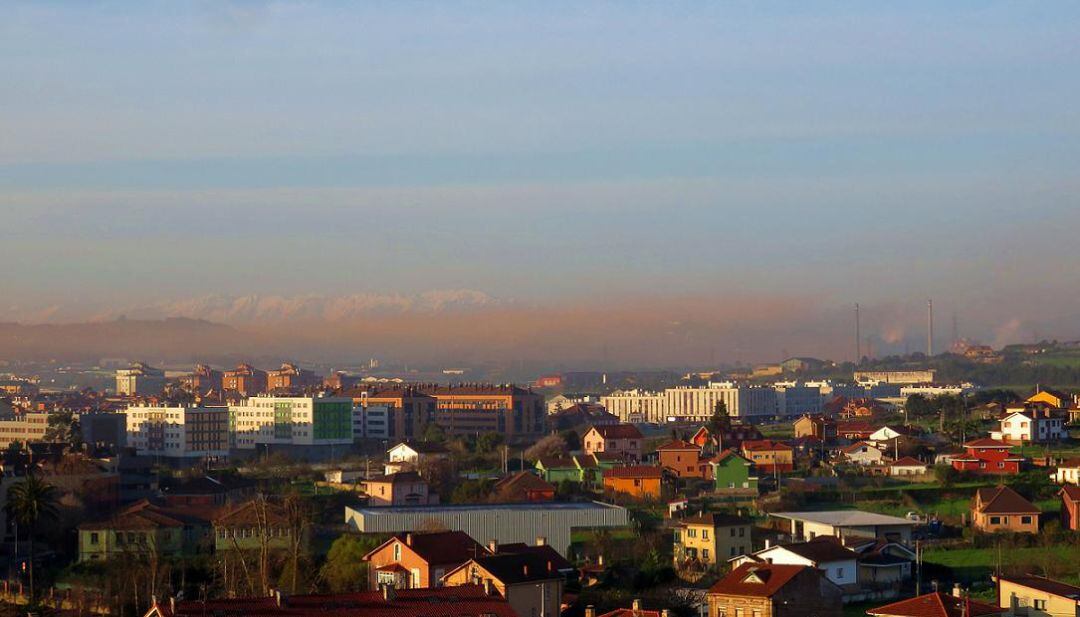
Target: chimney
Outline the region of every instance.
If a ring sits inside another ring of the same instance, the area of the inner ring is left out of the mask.
[[[596,617],[596,613],[594,605],[588,605],[585,609],[585,614],[584,612],[585,617]]]
[[[396,591],[394,586],[389,584],[382,584],[382,596],[384,601],[389,602],[393,602],[396,597]]]
[[[488,546],[488,550],[493,554],[497,554],[498,544],[497,540],[493,539],[489,541]]]
[[[764,546],[765,550],[766,549],[770,548],[771,544],[771,540],[769,539],[765,539]]]
[[[642,610],[641,607],[641,600],[635,598],[632,602],[632,610],[636,612]]]
[[[411,547],[412,546],[413,534],[410,532],[406,534],[406,545]]]
[[[546,544],[546,537],[540,536],[538,536],[535,541],[536,546],[545,546]]]
[[[670,610],[668,609],[662,609],[661,612],[661,617],[670,617]]]
[[[961,586],[959,583],[955,583],[952,591],[952,595],[957,598],[961,598],[963,595],[963,591]]]
[[[549,573],[553,571],[553,565],[551,561],[549,561],[551,560],[547,561],[547,570]]]

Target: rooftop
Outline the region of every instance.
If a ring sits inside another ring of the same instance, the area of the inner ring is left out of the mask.
[[[896,525],[915,526],[914,522],[898,517],[857,510],[833,510],[831,511],[775,512],[768,515],[779,518],[811,522],[838,527],[874,526],[881,525]]]
[[[905,617],[979,617],[1004,613],[1006,609],[989,604],[946,594],[941,592],[933,592],[865,611],[870,615]]]

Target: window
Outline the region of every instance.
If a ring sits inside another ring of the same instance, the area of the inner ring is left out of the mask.
[[[1022,516],[1021,521],[1022,524],[1027,525],[1031,524],[1031,517],[1029,516]]]
[[[1044,599],[1034,599],[1033,602],[1033,607],[1037,610],[1046,610],[1047,605],[1047,601]]]
[[[837,568],[837,573],[836,575],[838,579],[842,579],[844,576],[844,570],[842,567],[838,567],[840,568]]]
[[[735,537],[736,535],[736,528],[732,527],[731,529],[730,527],[730,535],[731,537]]]
[[[990,524],[995,525],[1000,524],[1000,517],[995,516],[991,516],[990,519]]]
[[[709,558],[709,549],[702,549],[702,558],[706,560],[710,559]]]
[[[739,537],[745,537],[746,528],[745,527],[741,527],[740,529],[739,527]]]
[[[401,547],[400,543],[395,543],[393,549],[393,561],[401,561]]]
[[[89,540],[91,545],[95,545],[99,544],[99,534],[96,532],[91,532],[90,536],[90,540]]]
[[[702,539],[707,540],[709,537],[709,533],[707,529],[703,529],[702,532],[702,536],[701,534]]]

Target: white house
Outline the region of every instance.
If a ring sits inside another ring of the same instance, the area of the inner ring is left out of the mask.
[[[1060,484],[1071,484],[1080,485],[1080,459],[1071,459],[1059,465],[1052,477],[1055,483]]]
[[[1012,443],[1045,443],[1065,439],[1068,435],[1064,425],[1064,419],[1038,410],[1033,409],[1011,413],[1001,420],[999,430],[991,433],[991,438]]]
[[[809,566],[818,569],[832,582],[840,586],[853,585],[858,583],[858,572],[857,553],[843,546],[839,540],[829,537],[821,537],[811,541],[792,544],[771,546],[751,554],[734,558],[731,562],[734,567],[751,562]]]
[[[928,465],[912,457],[904,457],[889,464],[889,476],[919,476],[927,473]]]
[[[883,463],[885,457],[883,452],[876,447],[864,441],[859,441],[849,446],[842,448],[841,452],[845,459],[851,462],[861,465],[874,465]]]
[[[388,475],[409,470],[420,470],[423,464],[433,460],[449,458],[449,451],[440,444],[424,442],[417,442],[413,443],[403,442],[394,446],[387,451],[387,461],[384,467],[384,473]]]

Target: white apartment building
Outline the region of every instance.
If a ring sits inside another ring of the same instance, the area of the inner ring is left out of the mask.
[[[154,368],[144,363],[136,363],[125,369],[117,369],[116,374],[116,390],[118,394],[130,396],[138,395],[143,396],[150,396],[160,394],[164,391],[166,380],[164,370]]]
[[[654,392],[634,389],[636,390],[620,390],[600,397],[600,404],[610,413],[616,416],[623,422],[644,422],[661,423],[667,420],[667,399],[664,393]]]
[[[915,385],[902,387],[900,391],[900,396],[905,399],[914,394],[919,394],[928,397],[943,395],[958,395],[973,392],[977,389],[972,383],[961,383],[963,384],[945,385]]]
[[[346,445],[353,443],[360,408],[354,408],[352,399],[347,397],[289,397],[257,396],[246,399],[243,405],[233,405],[228,408],[231,446],[238,449],[254,449],[261,445],[317,446]]]
[[[136,454],[176,459],[203,459],[226,458],[229,453],[229,410],[225,407],[208,407],[186,406],[169,407],[155,406],[132,406],[125,410],[127,445],[136,448]]]

